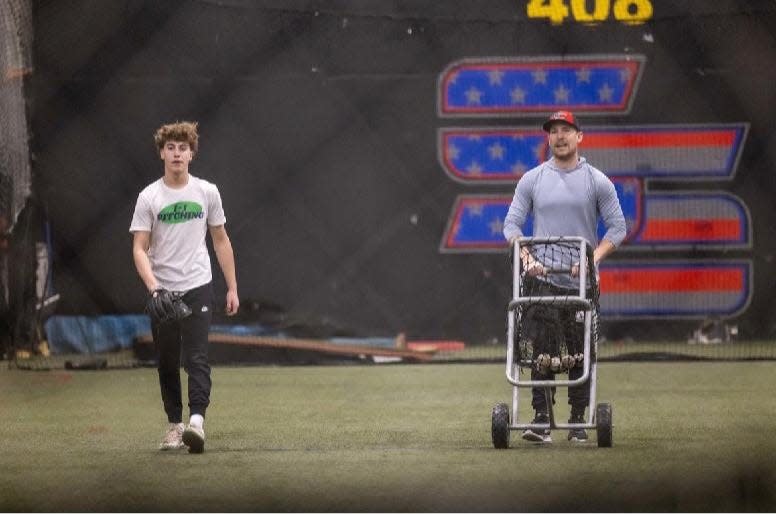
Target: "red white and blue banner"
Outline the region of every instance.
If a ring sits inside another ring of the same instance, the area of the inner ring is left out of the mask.
[[[613,176],[636,176],[647,179],[667,179],[674,181],[693,179],[708,180],[712,179],[731,180],[736,171],[748,130],[748,123],[705,125],[684,124],[680,125],[596,127],[583,128],[583,139],[579,151],[595,166]]]
[[[732,317],[741,314],[748,306],[751,300],[753,276],[751,261],[745,260],[716,261],[698,260],[662,261],[641,261],[636,263],[604,262],[600,269],[600,280],[601,294],[600,301],[601,313],[608,317],[643,318],[665,317],[688,318],[704,318],[708,316]]]
[[[693,248],[719,248],[730,249],[752,248],[751,216],[744,202],[733,194],[725,192],[676,192],[672,193],[646,193],[644,215],[639,227],[627,245],[637,247],[672,247],[680,249]]]
[[[730,180],[734,176],[748,131],[748,123],[727,124],[627,126],[605,127],[596,126],[584,127],[580,153],[594,166],[612,177],[632,176],[647,179],[669,179],[673,181],[696,180]],[[549,156],[546,133],[538,128],[516,127],[464,128],[441,128],[438,133],[438,158],[443,169],[455,180],[467,183],[514,184],[524,172],[544,162]]]
[[[454,62],[439,76],[438,112],[440,116],[531,116],[566,109],[582,114],[627,114],[630,110],[643,69],[645,57],[636,55],[613,55],[607,56],[471,59]]]
[[[623,248],[644,250],[701,248],[708,249],[746,249],[751,247],[752,241],[750,213],[739,197],[728,193],[699,192],[643,193],[640,181],[628,178],[623,179],[613,178],[626,221],[627,233]],[[508,247],[503,235],[503,223],[512,199],[512,195],[459,195],[452,209],[440,248],[443,253],[463,253],[503,251]],[[528,217],[523,231],[527,235],[532,234],[532,218]],[[605,232],[605,227],[600,223],[598,231],[600,238]]]
[[[461,194],[455,199],[440,246],[441,253],[505,252],[503,225],[516,184],[523,174],[550,158],[547,137],[540,127],[547,114],[564,108],[580,116],[583,138],[579,152],[590,164],[607,174],[614,183],[626,219],[627,235],[621,250],[632,252],[693,251],[751,250],[752,246],[752,223],[748,208],[738,196],[723,190],[680,190],[664,186],[692,182],[728,182],[735,176],[750,127],[748,123],[609,125],[586,124],[585,119],[598,115],[627,115],[632,107],[647,58],[637,55],[518,57],[456,60],[439,75],[437,112],[441,118],[467,118],[533,117],[529,126],[488,125],[443,127],[437,131],[437,156],[441,167],[450,178],[466,186],[505,185],[502,194]],[[691,259],[675,260],[666,255],[666,260],[607,260],[601,268],[602,314],[622,318],[736,316],[748,307],[752,290],[752,261],[721,256],[718,260]],[[528,236],[533,232],[530,216],[522,230]],[[606,230],[601,223],[598,230],[600,238]]]

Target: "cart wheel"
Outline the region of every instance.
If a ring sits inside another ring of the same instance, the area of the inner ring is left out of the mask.
[[[596,421],[597,441],[598,447],[612,447],[612,408],[610,404],[606,403],[601,403],[597,405],[596,412]]]
[[[507,405],[503,403],[499,403],[492,408],[492,439],[494,447],[498,449],[505,449],[509,447],[510,432],[509,427],[510,418],[509,415],[509,409]]]

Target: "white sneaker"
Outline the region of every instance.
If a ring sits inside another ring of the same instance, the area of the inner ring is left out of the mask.
[[[204,430],[202,427],[189,425],[182,434],[182,442],[189,447],[189,453],[200,453],[204,452],[205,436]]]
[[[184,423],[170,423],[160,446],[160,450],[175,450],[183,448],[185,446],[182,439],[182,436],[184,432]]]
[[[546,443],[552,443],[552,439],[549,430],[535,429],[527,429],[523,431],[522,437],[523,439],[531,442]]]
[[[528,428],[522,433],[522,438],[528,441],[542,443],[552,443],[551,434],[549,429],[535,428]],[[549,418],[547,414],[542,412],[537,412],[533,421],[532,424],[544,424],[549,423]]]

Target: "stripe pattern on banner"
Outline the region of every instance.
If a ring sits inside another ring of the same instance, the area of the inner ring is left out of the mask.
[[[594,165],[612,175],[676,180],[691,179],[733,179],[748,130],[748,123],[714,125],[693,125],[645,126],[606,128],[591,127],[583,132],[585,136],[579,150]]]
[[[636,235],[631,244],[658,245],[662,246],[717,245],[728,248],[733,247],[751,247],[751,226],[750,215],[743,201],[731,194],[730,193],[697,193],[647,194],[645,218],[641,229]]]
[[[440,248],[441,252],[498,251],[508,248],[503,235],[503,223],[512,200],[512,196],[504,195],[459,195],[452,209]],[[625,216],[627,230],[626,239],[630,237],[641,229],[643,195],[641,180],[632,178],[612,178]],[[523,228],[524,234],[533,234],[532,217],[529,215]],[[605,233],[604,223],[599,223],[599,237]]]
[[[733,179],[748,130],[748,124],[735,124],[598,127],[583,127],[583,139],[579,151],[594,166],[610,176],[633,176],[646,179],[657,178],[676,180],[693,179]],[[439,161],[443,168],[453,179],[467,183],[515,183],[523,173],[539,165],[549,157],[546,134],[538,128],[505,127],[501,128],[445,128],[440,130],[438,139]]]
[[[747,309],[751,299],[752,261],[727,261],[723,263],[716,261],[687,260],[683,261],[640,262],[632,264],[609,262],[602,263],[600,274],[601,295],[600,302],[602,314],[613,317],[653,317],[704,318],[710,315],[735,316]]]
[[[752,239],[750,215],[744,203],[734,195],[726,193],[643,193],[641,181],[631,178],[612,178],[626,219],[627,232],[625,244],[631,248],[682,248],[691,246],[709,248],[750,248]],[[440,246],[440,252],[500,251],[508,247],[503,237],[503,225],[512,197],[507,195],[459,195],[450,214],[448,224]],[[532,219],[529,215],[522,231],[526,234],[532,234]],[[603,223],[599,223],[598,234],[601,238],[606,231]]]

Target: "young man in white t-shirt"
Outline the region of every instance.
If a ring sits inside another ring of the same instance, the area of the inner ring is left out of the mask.
[[[162,399],[169,425],[160,448],[166,450],[188,447],[190,452],[199,453],[204,450],[205,437],[203,424],[211,389],[210,368],[208,362],[208,335],[212,317],[213,297],[211,264],[206,244],[206,234],[210,233],[215,253],[226,282],[226,315],[234,315],[239,308],[234,253],[224,225],[226,221],[219,192],[215,185],[189,174],[189,165],[198,150],[197,123],[179,122],[161,126],[154,136],[164,168],[164,176],[140,191],[130,228],[133,238],[133,258],[138,273],[150,295],[163,289],[181,295],[184,303],[191,309],[191,314],[181,320],[161,322],[152,318],[152,333],[159,359],[158,368]],[[187,373],[190,417],[188,428],[182,423],[181,356]]]

